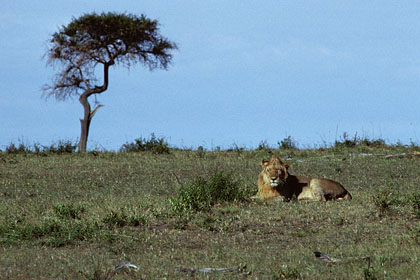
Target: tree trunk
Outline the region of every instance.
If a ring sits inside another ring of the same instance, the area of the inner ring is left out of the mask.
[[[89,135],[89,130],[91,118],[91,108],[87,98],[87,95],[83,94],[82,94],[79,99],[79,100],[82,105],[84,109],[84,118],[80,119],[81,127],[81,131],[79,143],[78,148],[79,152],[86,152],[88,135]]]
[[[84,118],[80,119],[81,125],[81,133],[79,142],[78,147],[79,152],[86,152],[87,147],[87,143],[89,132],[89,131],[91,120],[99,108],[103,107],[103,105],[98,105],[92,112],[90,105],[88,101],[88,96],[91,95],[87,92],[80,96],[79,101],[82,105],[84,109]]]
[[[108,86],[108,71],[110,66],[115,62],[111,61],[104,64],[104,84],[101,86],[97,86],[92,89],[89,89],[79,96],[79,101],[82,105],[84,109],[84,118],[80,119],[81,125],[81,133],[79,142],[78,147],[79,152],[86,152],[87,146],[87,142],[91,120],[99,108],[103,107],[103,105],[98,105],[92,112],[88,99],[92,94],[98,94],[107,90]]]

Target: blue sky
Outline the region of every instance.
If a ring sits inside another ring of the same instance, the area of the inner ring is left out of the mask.
[[[234,145],[253,149],[263,140],[274,146],[289,135],[302,147],[314,147],[340,139],[344,132],[352,136],[357,132],[359,136],[384,139],[389,143],[420,143],[420,101],[418,94],[420,86],[420,6],[417,1],[251,1],[241,0],[219,1],[98,1],[34,1],[21,0],[3,2],[0,17],[0,117],[0,150],[12,142],[18,143],[50,145],[60,140],[77,141],[80,133],[80,121],[83,111],[77,99],[62,102],[42,98],[42,85],[50,83],[55,69],[47,66],[43,56],[47,49],[49,38],[58,28],[85,13],[109,11],[143,14],[160,22],[162,34],[178,44],[179,50],[174,52],[173,63],[167,71],[157,70],[152,72],[138,64],[129,70],[118,66],[111,68],[109,89],[97,97],[97,101],[104,105],[97,113],[92,122],[87,149],[118,150],[122,145],[139,137],[149,137],[151,133],[167,139],[170,144],[180,147],[230,148]]]

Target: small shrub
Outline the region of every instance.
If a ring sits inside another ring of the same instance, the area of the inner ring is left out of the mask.
[[[197,155],[199,158],[203,158],[205,157],[205,153],[204,148],[203,146],[199,146],[197,149]]]
[[[366,147],[377,148],[386,146],[386,144],[385,140],[381,139],[382,138],[372,140],[367,137],[362,138],[358,137],[357,132],[353,138],[354,139],[349,139],[348,133],[344,132],[342,138],[341,136],[341,140],[336,140],[334,146],[336,148],[347,148],[362,147]]]
[[[137,226],[141,225],[145,223],[145,219],[143,216],[139,215],[127,215],[123,209],[120,210],[122,211],[117,212],[115,211],[111,211],[107,216],[106,214],[105,218],[101,221],[110,228],[115,227],[133,226]]]
[[[410,199],[411,204],[414,212],[416,216],[420,217],[420,194],[413,194]]]
[[[49,146],[42,146],[37,143],[32,146],[21,143],[17,146],[13,143],[6,147],[5,152],[9,154],[29,154],[46,155],[49,153],[58,154],[71,153],[75,152],[77,148],[77,144],[74,144],[70,141],[63,140],[59,140],[56,144],[52,144]]]
[[[397,201],[393,193],[390,189],[386,189],[379,191],[374,197],[374,201],[375,205],[378,209],[380,215],[384,214],[388,209],[389,211],[390,206],[396,203]]]
[[[128,221],[128,225],[134,227],[142,225],[146,223],[146,219],[141,215],[131,215],[133,216],[129,216]]]
[[[152,132],[150,139],[142,138],[135,139],[135,143],[127,143],[123,145],[120,149],[121,152],[144,152],[146,151],[151,152],[155,154],[168,154],[170,153],[170,149],[169,145],[164,138],[156,138],[156,136]]]
[[[216,202],[224,202],[240,200],[244,199],[246,197],[245,193],[241,188],[241,182],[233,178],[232,173],[228,173],[221,171],[213,174],[207,179],[200,176],[196,178],[190,183],[181,187],[177,197],[169,200],[173,210],[176,212],[180,212],[189,210],[198,211],[209,210]]]
[[[75,241],[83,241],[91,238],[98,229],[98,225],[95,223],[68,222],[58,222],[53,220],[43,225],[45,241],[41,242],[44,244],[53,247],[60,247],[71,244]]]
[[[29,147],[25,146],[25,144],[21,143],[17,146],[14,143],[10,143],[9,146],[6,147],[5,152],[8,154],[24,154],[32,151],[31,150]]]
[[[51,144],[48,148],[48,146],[43,147],[42,152],[44,153],[63,154],[70,154],[75,152],[77,148],[77,144],[70,142],[72,141],[66,140],[60,140],[56,143],[58,144]]]
[[[356,140],[358,141],[358,145],[364,146],[377,148],[380,147],[386,146],[385,140],[381,139],[377,139],[373,140],[369,139],[366,137],[365,138]]]
[[[0,241],[3,243],[9,242],[10,243],[23,240],[39,242],[46,245],[54,247],[60,247],[71,243],[75,241],[79,241],[86,240],[92,237],[99,228],[96,223],[83,223],[71,221],[70,222],[53,219],[49,219],[40,224],[18,223],[4,223],[0,225],[0,234],[5,237]]]
[[[257,150],[262,151],[267,151],[271,149],[269,146],[268,142],[266,141],[268,140],[263,140],[265,141],[261,141],[258,146],[257,149]]]
[[[104,269],[102,268],[98,265],[96,265],[95,269],[92,271],[78,271],[78,273],[84,278],[82,279],[91,280],[112,280],[115,275],[116,273],[117,272],[111,269]]]
[[[303,279],[301,274],[300,273],[297,269],[292,267],[288,267],[284,265],[280,270],[279,272],[274,275],[273,279]]]
[[[378,275],[378,274],[375,270],[371,265],[370,259],[368,259],[368,264],[367,268],[364,268],[363,272],[365,280],[375,280],[379,278]]]
[[[69,218],[74,219],[81,219],[81,214],[85,212],[86,208],[84,205],[79,205],[75,206],[74,204],[65,204],[57,203],[53,208],[53,210],[58,217],[61,218],[65,219]]]
[[[232,147],[227,149],[228,152],[235,152],[239,155],[243,153],[245,150],[245,148],[243,147],[238,146],[236,143],[232,145]]]
[[[289,136],[278,142],[279,148],[284,150],[284,149],[288,150],[293,149],[297,149],[297,145],[294,140],[291,136]]]
[[[115,226],[119,227],[123,227],[127,225],[128,223],[128,217],[123,211],[119,212],[111,211],[108,215],[107,214],[103,220],[103,223],[111,227]]]
[[[342,137],[341,140],[336,140],[334,146],[336,148],[352,148],[356,146],[357,142],[357,132],[355,135],[353,139],[349,139],[348,133],[344,132]]]

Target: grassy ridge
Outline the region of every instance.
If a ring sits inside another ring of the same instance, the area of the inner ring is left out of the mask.
[[[331,178],[341,182],[353,195],[351,202],[305,203],[251,202],[240,198],[256,192],[256,182],[261,160],[267,157],[265,150],[255,151],[191,151],[171,150],[169,154],[139,153],[38,154],[0,153],[0,276],[10,279],[162,279],[180,279],[188,277],[188,273],[178,270],[178,266],[192,268],[246,266],[241,271],[209,274],[195,273],[197,279],[334,279],[420,279],[420,191],[418,187],[420,176],[420,158],[406,156],[386,158],[385,154],[401,154],[414,148],[357,146],[315,150],[283,150],[279,152],[283,159],[291,157],[291,174]],[[213,186],[228,185],[235,191],[238,185],[242,191],[229,193],[227,201],[212,194],[198,211],[175,211],[172,201],[185,202],[185,193],[200,180],[209,188]],[[139,271],[129,270],[113,271],[113,266],[124,259],[140,267]],[[343,260],[336,264],[329,264],[314,258],[314,250]],[[226,178],[219,174],[230,174]],[[359,152],[374,154],[368,156]]]

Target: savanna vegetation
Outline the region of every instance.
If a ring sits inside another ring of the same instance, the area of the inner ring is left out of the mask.
[[[183,279],[191,277],[197,279],[420,279],[420,192],[418,185],[420,178],[420,148],[416,145],[387,145],[384,141],[364,139],[342,139],[330,146],[314,149],[299,149],[290,137],[278,142],[278,147],[270,147],[263,141],[255,151],[235,146],[229,150],[175,149],[164,140],[154,137],[150,139],[140,138],[124,145],[119,152],[102,152],[74,153],[77,144],[64,141],[47,147],[39,145],[10,144],[0,154],[0,274],[2,279]],[[257,192],[257,180],[261,160],[267,158],[269,148],[291,163],[290,172],[294,174],[330,178],[340,182],[352,193],[353,200],[346,202],[251,202],[248,198]],[[129,262],[139,268],[126,266],[120,269],[114,267],[122,261]],[[316,257],[315,252],[326,254],[329,258]],[[221,272],[202,268],[227,268]]]

